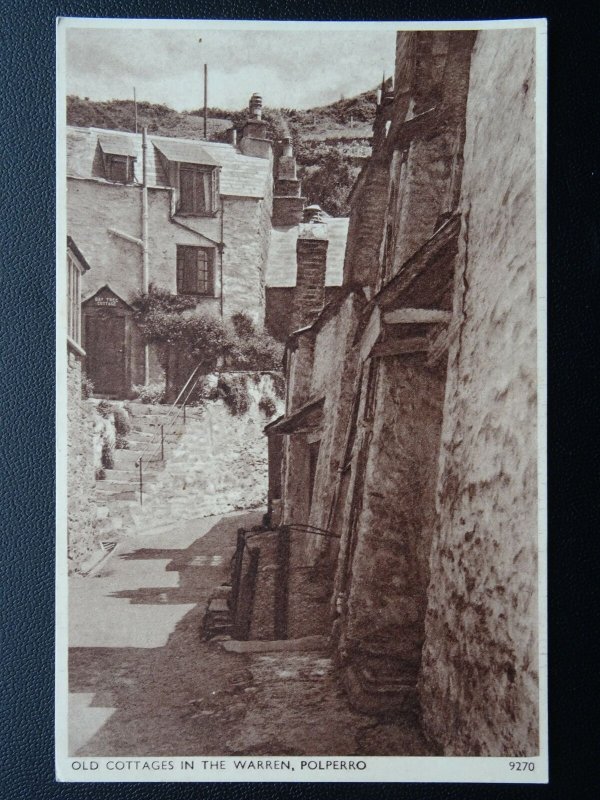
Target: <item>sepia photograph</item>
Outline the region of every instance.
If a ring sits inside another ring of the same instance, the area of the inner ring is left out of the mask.
[[[56,772],[60,781],[426,781],[543,783],[547,781],[546,504],[546,20],[449,23],[347,23],[62,19],[57,20],[57,487]]]

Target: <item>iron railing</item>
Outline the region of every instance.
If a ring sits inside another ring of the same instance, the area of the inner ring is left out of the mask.
[[[143,505],[143,484],[144,476],[143,469],[144,463],[148,464],[159,460],[164,462],[164,451],[165,435],[171,432],[181,414],[185,425],[186,421],[186,410],[187,404],[201,376],[198,372],[200,368],[200,363],[192,372],[167,413],[165,419],[156,430],[137,461],[135,465],[139,472],[139,491],[140,505]],[[160,452],[160,458],[156,457]]]

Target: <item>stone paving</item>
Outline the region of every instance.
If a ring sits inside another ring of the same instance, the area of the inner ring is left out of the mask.
[[[200,625],[207,601],[217,585],[227,579],[237,527],[249,527],[261,520],[262,511],[174,523],[161,529],[123,541],[95,577],[73,576],[70,580],[70,649],[69,670],[70,754],[79,756],[140,755],[426,755],[430,753],[414,719],[382,719],[357,713],[349,707],[337,672],[320,638],[301,643],[302,649],[294,642],[270,646],[262,641],[257,652],[232,652],[223,641],[201,642]]]

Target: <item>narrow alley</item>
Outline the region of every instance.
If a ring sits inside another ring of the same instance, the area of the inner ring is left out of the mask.
[[[229,562],[234,550],[236,530],[260,522],[260,511],[175,523],[124,539],[94,575],[70,577],[69,748],[72,755],[252,755],[383,755],[387,754],[430,755],[416,720],[368,716],[351,710],[322,636],[279,642],[252,642],[202,641],[200,630],[206,603],[216,587],[229,579]]]

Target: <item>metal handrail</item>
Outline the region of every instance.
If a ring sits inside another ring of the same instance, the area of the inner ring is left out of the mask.
[[[162,423],[150,440],[142,453],[135,463],[135,467],[139,470],[139,489],[140,505],[143,505],[143,465],[146,460],[149,464],[153,461],[153,457],[160,448],[161,454],[161,460],[164,460],[164,445],[165,423]],[[186,405],[196,386],[201,376],[197,375],[189,390],[186,395],[182,405],[178,406],[179,401],[200,368],[200,364],[198,364],[191,374],[174,402],[167,413],[167,433],[172,428],[183,410],[184,423],[185,421]],[[152,451],[148,454],[159,432],[160,432],[160,441],[157,441]],[[169,419],[175,409],[175,414]]]
[[[300,523],[281,524],[276,528],[257,531],[244,531],[244,538],[247,539],[259,535],[272,534],[277,533],[282,529],[296,530],[301,533],[316,535],[339,539],[341,538],[341,536],[329,530],[321,528],[312,525]]]
[[[137,467],[142,460],[146,460],[147,453],[153,446],[158,433],[162,428],[161,442],[164,437],[164,431],[165,423],[168,427],[173,425],[181,412],[181,406],[178,405],[181,398],[200,367],[199,363],[192,372],[174,402],[169,409],[166,415],[167,422],[162,424],[157,430],[146,446],[136,463]],[[184,402],[183,406],[185,409],[185,405],[197,383],[199,376],[198,376]],[[175,415],[170,421],[169,418],[175,409],[176,411]],[[154,455],[158,448],[156,446],[151,454]]]

